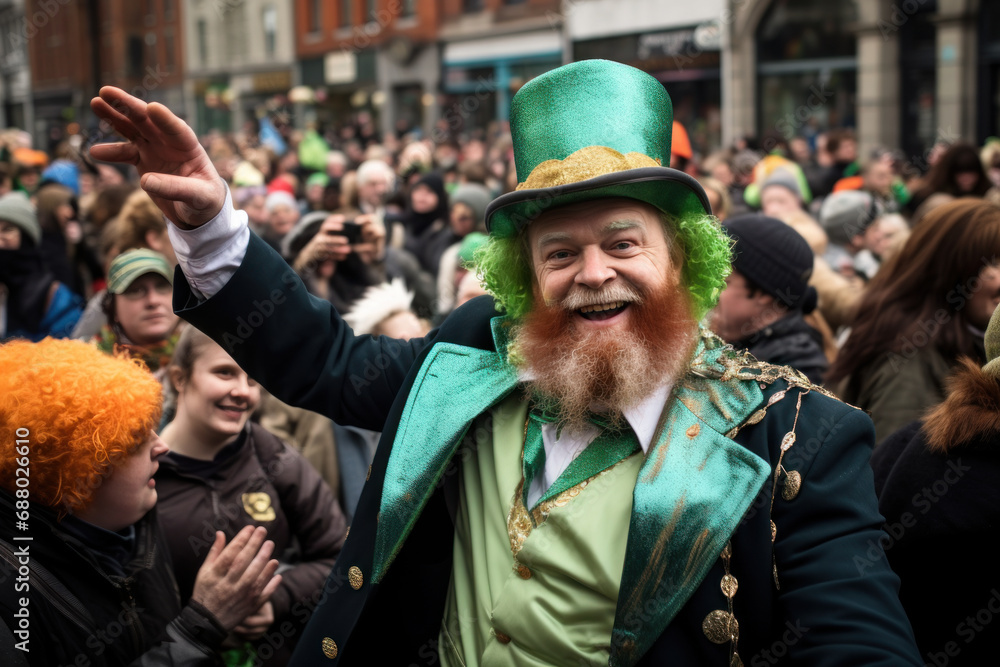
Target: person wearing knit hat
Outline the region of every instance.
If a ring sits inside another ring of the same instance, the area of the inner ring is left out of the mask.
[[[22,192],[16,191],[0,197],[0,341],[10,338],[24,338],[37,341],[47,336],[68,337],[83,313],[83,299],[57,279],[45,262],[40,246],[42,235],[34,207]]]
[[[773,217],[778,217],[789,210],[800,209],[811,202],[812,196],[804,174],[799,165],[779,155],[773,154],[764,157],[753,167],[753,181],[744,189],[743,197],[746,204]],[[764,193],[771,185],[775,188],[765,203]]]
[[[892,535],[892,548],[885,552],[889,563],[901,579],[900,598],[909,618],[922,655],[935,656],[956,637],[968,637],[971,630],[969,614],[988,605],[995,610],[1000,600],[993,575],[994,545],[986,536],[995,535],[1000,521],[1000,308],[992,314],[985,335],[985,366],[965,357],[948,379],[946,399],[919,419],[895,432],[879,445],[871,458],[880,511],[889,526],[906,526]],[[975,666],[992,664],[1000,629],[995,623],[983,623],[975,635],[976,641],[961,643],[961,652],[948,659],[948,666]],[[954,632],[964,623],[968,631]]]
[[[132,160],[181,237],[193,239],[174,287],[184,318],[229,348],[234,359],[280,397],[346,424],[382,433],[346,542],[290,664],[301,666],[436,663],[444,665],[737,665],[781,645],[792,663],[921,665],[897,592],[897,580],[882,558],[880,523],[868,465],[873,433],[869,419],[791,369],[759,362],[699,326],[718,299],[730,269],[730,240],[712,216],[704,190],[692,176],[666,166],[671,152],[672,103],[663,83],[644,71],[609,60],[581,60],[531,78],[512,98],[510,121],[517,185],[486,208],[488,239],[474,256],[489,293],[452,312],[432,335],[405,340],[355,335],[335,308],[310,296],[281,258],[247,230],[193,131],[163,105],[148,104],[114,87],[103,87],[91,108],[133,141],[92,151],[98,159]],[[870,552],[875,564],[861,577],[851,557]],[[422,193],[420,211],[432,214],[431,198]],[[789,639],[794,622],[810,629]],[[405,628],[385,641],[385,628]]]
[[[787,365],[801,372],[813,382],[819,384],[828,366],[821,334],[802,319],[816,307],[816,290],[807,284],[813,268],[813,254],[807,242],[793,229],[779,220],[758,214],[747,214],[726,220],[724,227],[734,242],[732,274],[726,278],[726,286],[712,315],[712,328],[718,335],[738,349],[746,349],[757,359],[778,365]]]
[[[167,447],[154,431],[160,416],[161,387],[140,364],[123,357],[105,356],[84,342],[47,339],[41,342],[13,341],[0,347],[0,472],[0,555],[4,562],[21,566],[25,586],[5,585],[0,592],[0,603],[7,631],[0,638],[0,653],[15,665],[210,665],[227,634],[274,592],[281,581],[264,528],[242,532],[227,545],[219,533],[198,574],[192,601],[182,608],[154,509],[158,496],[153,476]]]
[[[36,246],[41,242],[41,229],[36,216],[35,208],[26,195],[18,191],[14,191],[0,197],[0,248],[6,248],[10,249],[20,247],[22,237],[26,237]]]
[[[39,189],[50,183],[56,183],[68,188],[71,190],[74,196],[80,196],[79,177],[79,167],[72,161],[64,159],[57,159],[42,172]]]
[[[141,359],[163,381],[165,377],[161,370],[170,359],[180,331],[179,319],[172,311],[171,302],[173,270],[164,255],[148,249],[132,249],[121,254],[110,263],[107,289],[102,307],[108,323],[103,326],[93,341],[101,351],[111,354],[117,351],[126,351],[135,358]]]
[[[803,210],[803,195],[799,182],[790,170],[779,168],[771,172],[760,186],[760,209],[763,214],[772,217],[779,218]]]
[[[897,214],[887,214],[884,207],[875,196],[868,192],[860,190],[845,190],[833,193],[826,198],[821,206],[819,221],[830,241],[823,258],[834,270],[849,276],[860,276],[865,280],[872,278],[882,263],[888,259],[887,253],[899,248],[909,235],[909,228]]]

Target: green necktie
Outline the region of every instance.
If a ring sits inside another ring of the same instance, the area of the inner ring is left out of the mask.
[[[615,429],[595,415],[591,419],[599,429],[599,435],[575,458],[537,502],[536,506],[550,499],[622,461],[640,449],[639,441],[627,423],[621,428]],[[527,493],[535,476],[542,473],[546,459],[542,433],[542,424],[554,422],[543,412],[532,409],[529,414],[526,430],[522,464],[524,477],[522,502],[528,508]]]

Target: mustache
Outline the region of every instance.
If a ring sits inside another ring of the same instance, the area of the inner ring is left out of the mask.
[[[560,301],[559,305],[566,310],[574,311],[585,307],[618,302],[619,301],[639,304],[643,304],[643,296],[635,287],[623,282],[603,286],[597,290],[581,286],[574,286],[566,296]]]

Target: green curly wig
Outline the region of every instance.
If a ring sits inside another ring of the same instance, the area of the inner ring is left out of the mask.
[[[682,277],[691,294],[695,318],[700,320],[716,303],[731,269],[731,242],[714,216],[695,213],[676,220],[661,212],[661,217],[668,235],[680,244],[684,259]],[[498,310],[502,310],[515,319],[521,318],[531,310],[533,303],[532,285],[534,278],[524,227],[518,234],[508,237],[491,236],[475,253],[475,264],[485,287],[495,298]]]

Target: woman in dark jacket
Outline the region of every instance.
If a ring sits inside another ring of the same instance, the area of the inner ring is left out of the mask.
[[[931,664],[947,664],[951,666],[996,664],[996,644],[1000,637],[1000,579],[994,571],[995,541],[1000,535],[1000,309],[993,315],[986,335],[987,365],[982,368],[967,358],[949,380],[947,399],[922,422],[915,422],[891,436],[872,456],[880,512],[885,516],[890,540],[885,549],[889,562],[901,579],[900,598],[910,619],[922,655]]]
[[[275,556],[281,564],[282,583],[269,600],[236,628],[226,644],[237,653],[237,665],[253,659],[255,664],[285,665],[316,602],[346,536],[346,522],[339,506],[325,482],[303,457],[263,428],[247,421],[260,399],[260,389],[219,345],[191,326],[180,337],[169,372],[170,381],[177,394],[176,416],[161,434],[173,451],[163,458],[156,479],[160,495],[159,520],[169,546],[182,599],[190,597],[195,574],[210,545],[209,539],[218,529],[230,536],[246,526],[264,526],[275,545]]]

